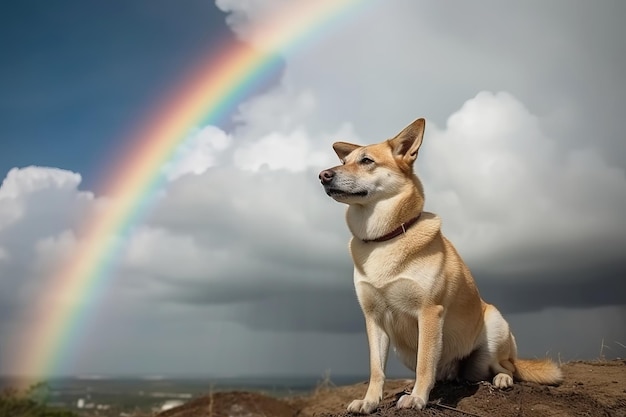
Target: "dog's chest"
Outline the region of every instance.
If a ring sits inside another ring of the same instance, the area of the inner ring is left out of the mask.
[[[431,302],[438,299],[445,285],[445,255],[440,238],[440,220],[430,213],[422,213],[423,219],[405,234],[388,242],[378,243],[367,243],[355,238],[350,242],[350,250],[354,264],[354,282],[359,301],[364,309],[373,313],[393,312],[401,315],[407,313],[414,315],[425,302]]]
[[[443,265],[443,253],[437,250],[433,251],[430,247],[419,247],[409,244],[390,244],[378,245],[361,242],[353,239],[350,246],[351,253],[355,269],[355,285],[359,282],[366,282],[378,288],[393,286],[393,282],[400,278],[407,278],[423,291],[428,291],[440,275]]]
[[[359,263],[355,262],[354,282],[359,301],[364,310],[370,313],[381,316],[387,313],[415,315],[421,306],[441,290],[441,262],[437,259],[431,259],[426,263],[420,259],[414,260],[400,259],[396,256],[390,256],[381,250],[381,253],[372,253],[367,262]]]

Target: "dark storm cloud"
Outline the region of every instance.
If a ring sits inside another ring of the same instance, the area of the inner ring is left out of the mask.
[[[312,288],[279,296],[272,297],[266,300],[247,304],[240,310],[236,311],[236,317],[244,324],[255,329],[265,329],[273,331],[304,332],[349,333],[359,333],[364,331],[364,320],[356,296],[354,289],[351,285],[343,287],[328,289],[320,289]]]
[[[180,288],[165,301],[195,305],[231,304],[233,308],[232,318],[252,328],[279,331],[296,331],[360,332],[364,330],[362,316],[351,280],[351,271],[347,267],[341,284],[331,288],[317,288],[308,281],[308,285],[271,284],[271,280],[263,286],[249,284],[208,284],[191,288]],[[583,269],[552,271],[548,278],[542,270],[531,274],[514,274],[493,276],[488,273],[474,272],[482,299],[494,305],[504,314],[530,313],[555,308],[585,309],[605,306],[626,305],[626,291],[624,280],[626,273],[626,262],[617,265]]]
[[[352,282],[352,265],[347,258],[340,267],[310,269],[306,268],[285,269],[285,264],[276,264],[268,271],[254,270],[244,277],[233,275],[228,270],[219,282],[196,282],[186,285],[180,282],[159,301],[201,306],[228,305],[233,306],[230,318],[252,328],[279,331],[363,332],[362,316]],[[505,314],[531,313],[556,308],[582,309],[626,304],[626,289],[624,283],[626,272],[626,262],[617,259],[607,263],[579,265],[563,260],[563,264],[548,269],[496,272],[492,269],[476,268],[473,273],[482,297]],[[326,283],[335,281],[331,287],[316,285],[316,280]]]
[[[169,281],[173,286],[168,293],[163,295],[162,301],[168,301],[194,305],[237,304],[244,302],[273,300],[287,298],[302,299],[311,298],[325,306],[324,297],[330,294],[340,294],[353,293],[352,286],[352,275],[351,266],[346,263],[342,268],[306,270],[298,268],[287,270],[281,265],[275,265],[269,270],[263,271],[252,268],[242,275],[238,275],[236,271],[224,271],[217,282],[208,278],[204,281],[180,282]],[[333,296],[332,300],[336,302],[337,298]]]
[[[620,260],[609,264],[593,265],[586,265],[582,267],[573,268],[565,266],[561,270],[527,272],[523,273],[510,273],[506,276],[487,273],[475,272],[475,276],[482,296],[487,302],[494,304],[504,313],[523,313],[537,311],[555,307],[572,308],[586,308],[616,305],[626,305],[626,261]]]
[[[308,332],[345,333],[364,332],[363,320],[354,289],[347,275],[346,284],[330,288],[321,288],[310,285],[292,285],[284,284],[268,285],[262,288],[249,284],[245,286],[238,285],[217,287],[206,286],[195,291],[176,295],[164,301],[199,306],[211,306],[228,304],[231,308],[222,317],[238,322],[252,329],[282,332]]]

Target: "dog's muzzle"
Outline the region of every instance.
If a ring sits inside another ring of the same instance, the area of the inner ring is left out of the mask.
[[[327,194],[332,197],[334,193],[335,194],[342,194],[340,191],[333,188],[332,185],[336,176],[335,177],[335,172],[331,169],[327,169],[320,172],[319,177],[320,181],[324,188]]]
[[[325,186],[330,185],[335,177],[335,173],[332,169],[328,169],[320,172],[319,177],[321,184]]]
[[[328,170],[321,171],[318,177],[326,192],[328,196],[335,197],[363,197],[368,194],[367,190],[362,190],[349,192],[342,189],[343,187],[336,184],[335,185],[337,176],[335,171],[331,169],[326,169]]]

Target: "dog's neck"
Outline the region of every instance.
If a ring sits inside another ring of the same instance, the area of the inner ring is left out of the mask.
[[[364,241],[375,241],[382,237],[388,236],[400,228],[404,231],[401,225],[411,222],[421,214],[424,202],[423,198],[414,188],[390,198],[366,205],[358,205],[354,204],[349,206],[347,212],[347,221],[348,227],[354,237]]]

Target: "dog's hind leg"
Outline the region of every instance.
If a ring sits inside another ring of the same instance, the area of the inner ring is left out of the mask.
[[[491,372],[495,375],[492,382],[496,387],[501,388],[507,388],[513,386],[513,373],[515,368],[509,359],[505,359],[493,363],[490,367]]]
[[[513,373],[515,368],[512,362],[508,359],[498,359],[498,352],[492,352],[487,345],[482,345],[467,358],[463,362],[463,369],[461,373],[462,378],[471,381],[482,381],[489,380],[493,374],[492,384],[499,388],[506,388],[513,385]]]
[[[513,336],[510,331],[508,324],[497,309],[491,305],[487,305],[484,314],[484,327],[478,342],[479,344],[477,348],[466,361],[463,374],[464,378],[475,381],[480,380],[487,380],[493,375],[492,383],[499,388],[506,388],[513,385],[513,374],[515,371],[515,367],[512,361],[516,359],[517,351],[515,341]]]

